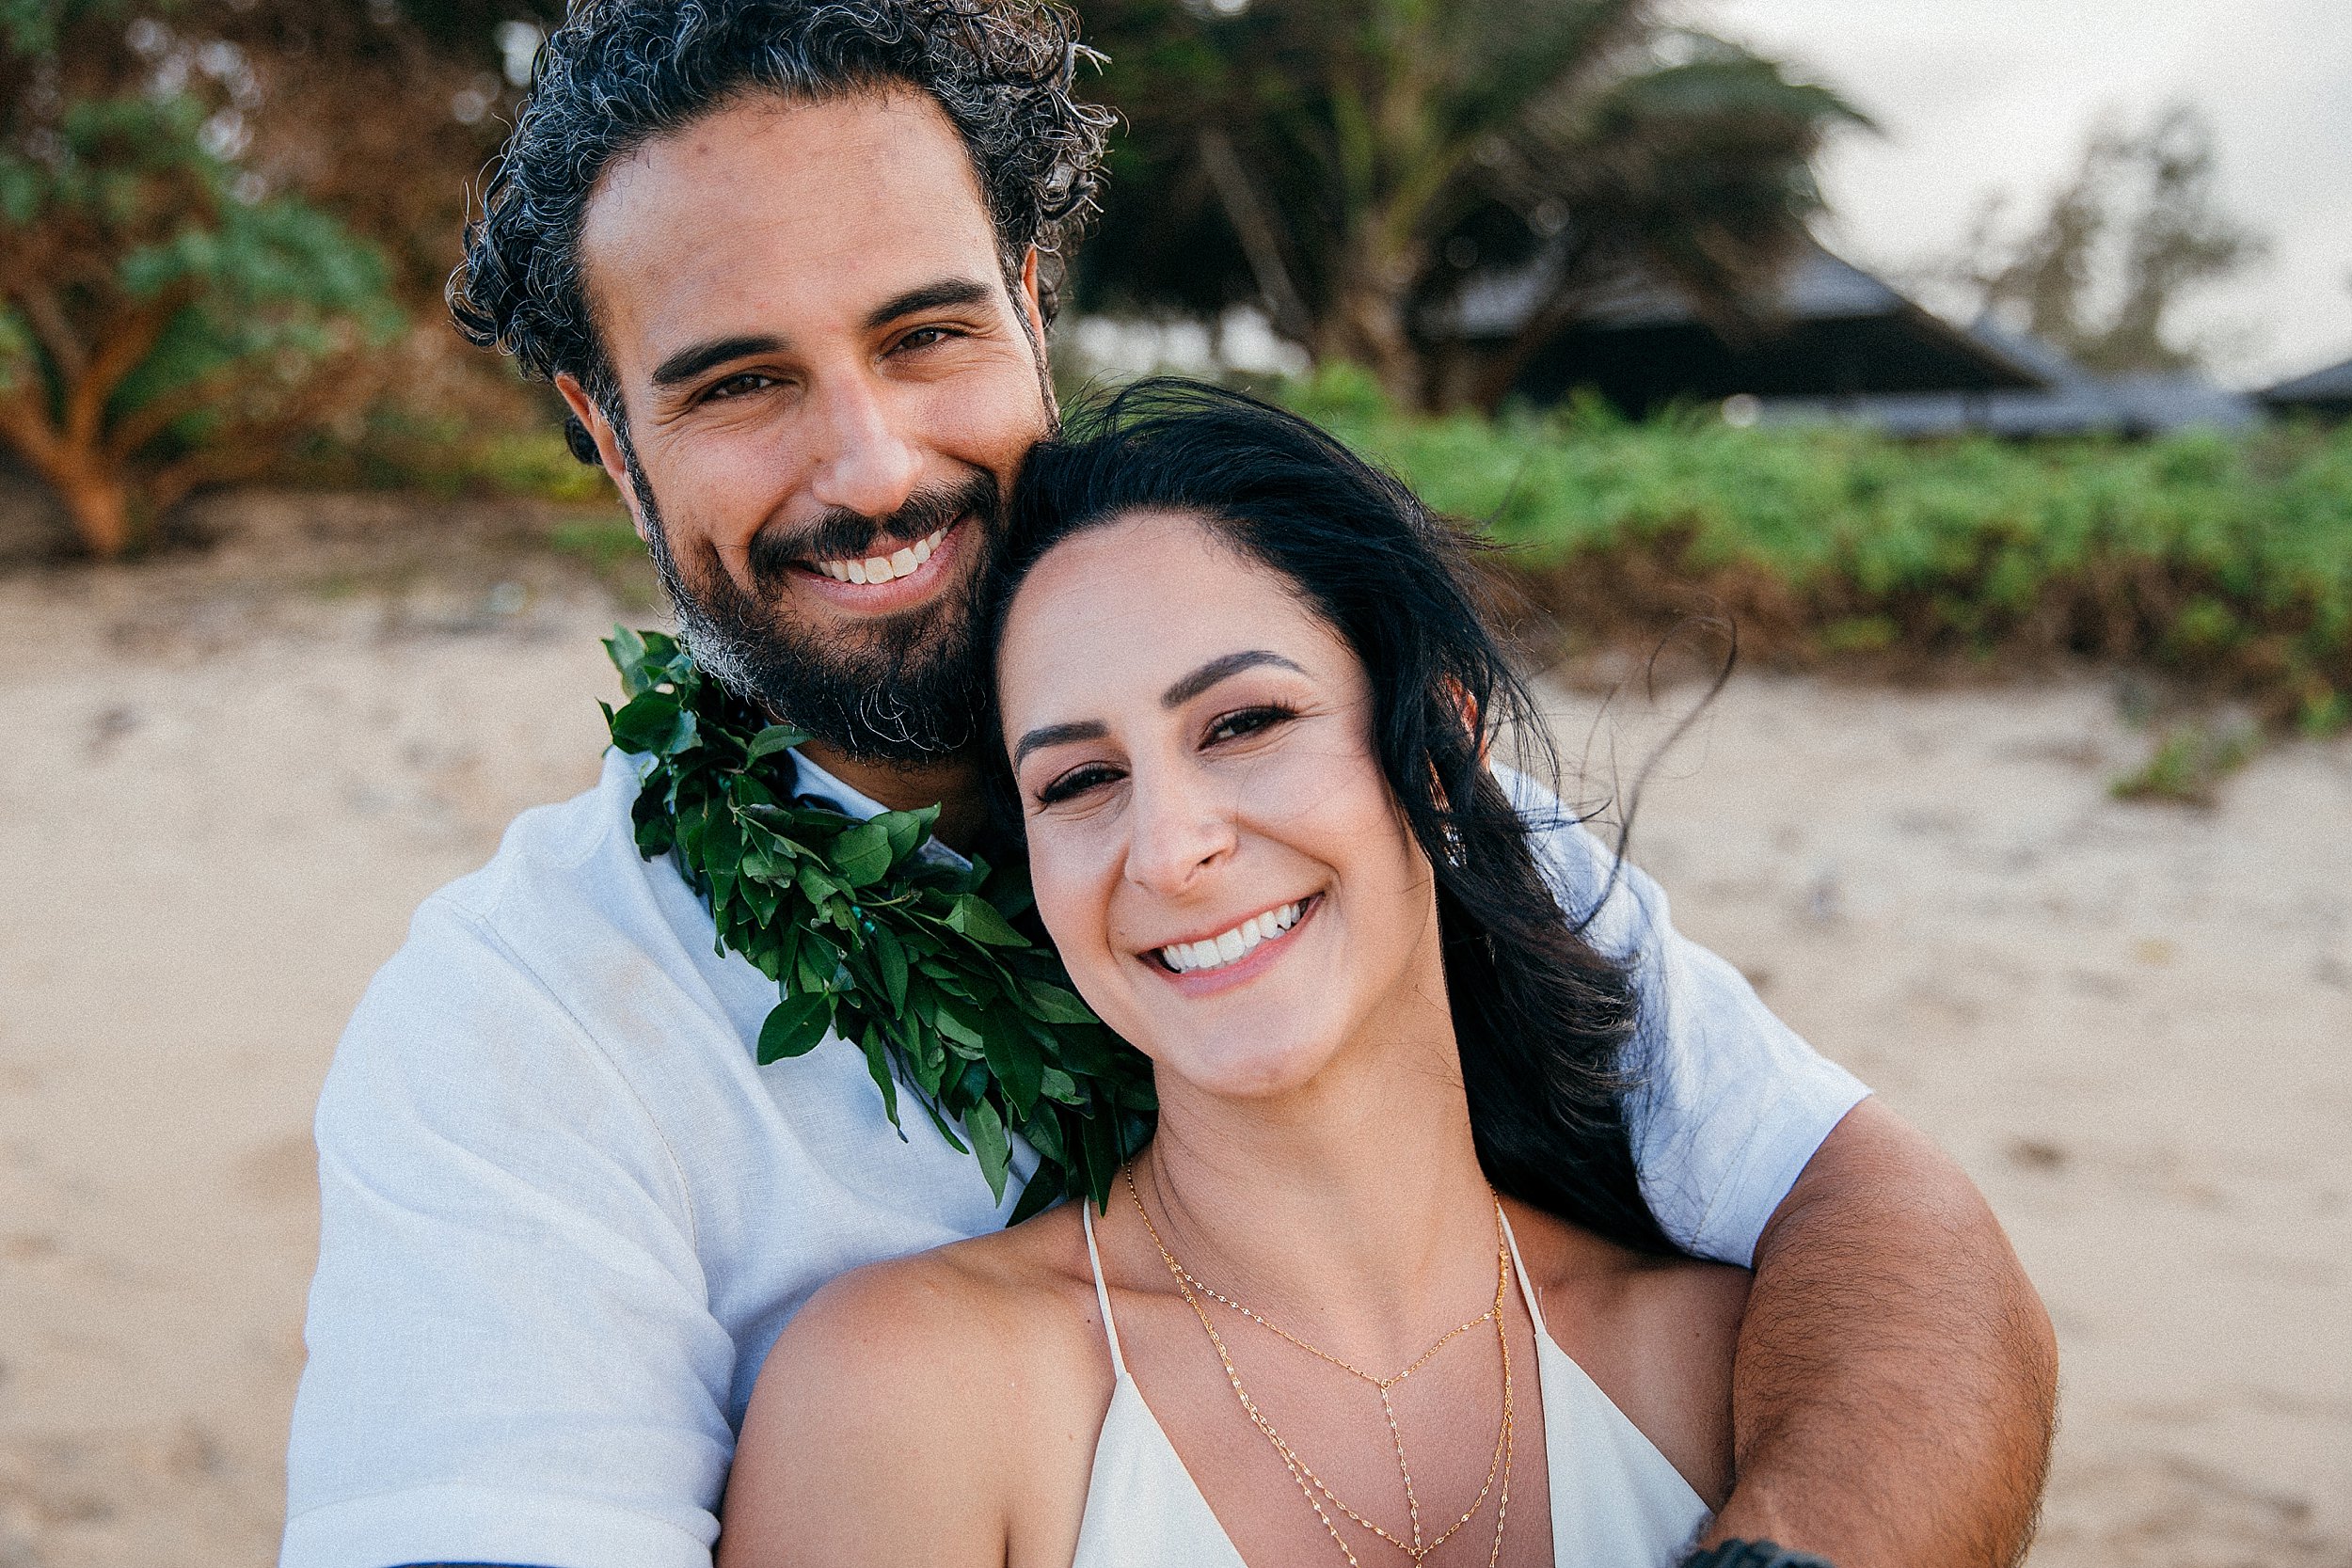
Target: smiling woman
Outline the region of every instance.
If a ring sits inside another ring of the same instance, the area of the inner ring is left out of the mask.
[[[1487,766],[1490,741],[1528,703],[1467,594],[1461,542],[1403,488],[1297,418],[1216,388],[1153,382],[1124,392],[1032,455],[1017,488],[983,627],[995,657],[999,810],[1025,841],[1039,911],[1085,1000],[1152,1062],[1160,1119],[1105,1210],[1059,1208],[1006,1232],[849,1276],[821,1291],[778,1341],[748,1410],[721,1540],[723,1563],[903,1561],[1139,1568],[1340,1560],[1401,1548],[1414,1563],[1635,1568],[1676,1560],[1730,1490],[1729,1370],[1746,1275],[1673,1256],[1639,1191],[1627,1128],[1624,1055],[1639,1019],[1630,973],[1563,916],[1531,829],[1542,792]],[[1597,853],[1567,877],[1572,916],[1607,898],[1615,875]],[[852,1479],[884,1464],[904,1481],[880,1508]],[[995,1418],[984,1436],[958,1415],[983,1406]]]

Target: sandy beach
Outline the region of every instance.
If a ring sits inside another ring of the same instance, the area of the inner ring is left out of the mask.
[[[516,810],[582,789],[595,774],[610,673],[595,639],[623,610],[590,573],[546,557],[324,545],[281,517],[215,555],[99,571],[22,567],[0,576],[8,740],[0,754],[0,1568],[255,1568],[275,1559],[288,1414],[317,1224],[310,1110],[345,1014],[425,892],[484,861]],[[2214,811],[2115,801],[2106,786],[2150,746],[2120,715],[2111,679],[2086,673],[2032,685],[1899,690],[1765,673],[1739,677],[1648,790],[1634,853],[1673,894],[1677,923],[1744,967],[1777,1011],[1948,1147],[1985,1188],[2053,1309],[2065,1356],[2064,1428],[2037,1568],[2352,1568],[2352,738],[2276,745],[2228,784]],[[1572,754],[1639,756],[1662,721],[1635,705],[1596,732],[1589,697],[1561,691],[1560,731]]]

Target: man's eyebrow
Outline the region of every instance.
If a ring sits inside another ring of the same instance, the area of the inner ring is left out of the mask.
[[[771,335],[749,334],[705,341],[677,351],[661,361],[651,372],[652,385],[666,389],[690,381],[715,366],[740,357],[775,351],[785,346],[782,339]]]
[[[1108,733],[1106,725],[1098,721],[1084,721],[1039,727],[1025,734],[1013,750],[1012,762],[1016,768],[1032,752],[1044,747],[1075,741],[1104,738]]]
[[[1165,708],[1179,706],[1234,674],[1248,669],[1270,666],[1288,670],[1303,675],[1307,673],[1292,660],[1269,650],[1248,650],[1227,655],[1207,663],[1175,682],[1164,691],[1160,701]]]
[[[994,291],[988,286],[967,278],[947,278],[918,286],[882,303],[868,313],[865,324],[869,330],[877,329],[908,315],[939,309],[969,306],[989,301]]]

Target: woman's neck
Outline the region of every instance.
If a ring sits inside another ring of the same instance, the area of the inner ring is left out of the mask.
[[[1134,1167],[1137,1192],[1167,1246],[1184,1266],[1206,1282],[1360,1365],[1403,1364],[1425,1346],[1432,1333],[1479,1310],[1493,1290],[1496,1243],[1492,1195],[1477,1161],[1451,1026],[1440,992],[1436,1018],[1404,1021],[1387,1049],[1366,1053],[1293,1094],[1265,1101],[1196,1102],[1181,1085],[1164,1087],[1159,1132]]]

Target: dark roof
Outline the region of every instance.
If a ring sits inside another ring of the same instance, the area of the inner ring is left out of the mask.
[[[2352,413],[2352,358],[2334,365],[2276,385],[2256,394],[2264,404],[2280,410],[2310,410],[2330,413]]]
[[[2191,427],[2241,428],[2259,420],[2255,400],[2219,386],[2196,372],[2141,372],[2106,376],[2087,372],[2058,347],[1985,317],[1968,329],[1968,336],[2043,379],[2044,389],[1955,393],[1876,394],[1839,399],[1772,399],[1763,405],[1763,416],[1776,422],[1831,419],[1869,423],[1896,435],[1927,436],[1976,431],[2018,437],[2106,434],[2140,437]]]
[[[1727,341],[1677,291],[1648,277],[1631,274],[1597,293],[1572,322],[1532,357],[1513,391],[1538,403],[1555,401],[1581,387],[1592,387],[1621,406],[1641,413],[1681,399],[1711,401],[1740,392],[1765,396],[1845,396],[1881,392],[1982,391],[2038,388],[2042,377],[1919,308],[1888,284],[1817,246],[1810,246],[1784,274],[1763,314],[1780,325],[1751,341]],[[1474,277],[1438,325],[1477,347],[1505,341],[1538,308],[1551,282],[1544,262],[1522,269]]]

